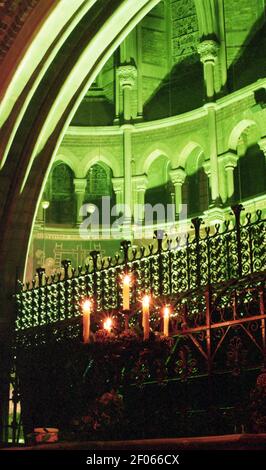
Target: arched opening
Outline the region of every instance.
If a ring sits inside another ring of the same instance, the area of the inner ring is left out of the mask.
[[[234,201],[236,202],[244,200],[248,198],[258,196],[265,192],[266,185],[265,170],[265,157],[258,144],[257,144],[259,137],[259,132],[256,123],[250,122],[237,138],[236,145],[236,150],[238,157],[238,163],[234,170],[234,186],[235,190],[234,195]]]
[[[112,180],[113,173],[111,169],[106,165],[102,163],[96,163],[91,166],[88,171],[86,176],[87,182],[84,203],[92,203],[97,207],[99,211],[100,221],[103,221],[102,215],[103,217],[104,206],[103,197],[107,202],[108,205],[110,201],[110,208],[112,208],[115,203],[115,197],[113,189]]]
[[[51,174],[50,179],[49,191],[50,195],[50,205],[47,211],[47,222],[51,224],[61,224],[74,225],[76,218],[76,210],[74,186],[74,176],[73,172],[67,164],[61,162],[54,167]]]
[[[208,177],[203,167],[203,165],[205,158],[203,151],[199,148],[195,148],[191,153],[188,158],[185,165],[185,171],[187,175],[184,183],[182,189],[182,202],[187,205],[187,213],[188,217],[200,214],[207,210],[209,206],[210,197],[209,184]]]
[[[252,145],[247,148],[243,156],[239,157],[238,164],[234,170],[234,181],[235,187],[234,200],[235,202],[244,200],[251,197],[255,197],[265,193],[266,186],[265,167],[265,157],[263,153],[260,149],[258,145]]]
[[[163,213],[166,214],[167,205],[173,203],[174,199],[174,187],[171,181],[169,173],[170,169],[170,162],[167,156],[161,155],[155,158],[149,167],[147,172],[148,184],[147,189],[145,195],[145,204],[149,204],[153,207],[159,203],[162,207],[162,214],[157,216],[164,218]],[[158,220],[156,213],[154,213],[154,221]]]

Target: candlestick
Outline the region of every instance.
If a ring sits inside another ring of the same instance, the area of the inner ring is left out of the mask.
[[[85,344],[89,343],[90,339],[90,321],[92,302],[88,299],[84,301],[82,306],[83,316],[83,341]]]
[[[126,274],[123,279],[123,310],[129,310],[130,308],[130,276],[127,274]]]
[[[142,303],[142,315],[143,313],[142,320],[142,324],[144,332],[144,340],[148,340],[149,339],[150,325],[149,327],[150,312],[149,314],[150,297],[147,295],[146,294],[143,298]]]
[[[169,307],[165,306],[163,310],[164,318],[164,336],[169,336],[169,325],[170,311]]]

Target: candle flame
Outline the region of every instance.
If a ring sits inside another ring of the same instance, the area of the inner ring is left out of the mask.
[[[112,324],[113,322],[111,318],[110,317],[106,319],[103,324],[104,329],[108,331],[109,332],[110,332],[112,328]]]
[[[146,295],[145,295],[142,300],[142,303],[143,307],[149,307],[150,301],[150,296]]]
[[[170,311],[169,307],[165,306],[167,307],[164,307],[163,312],[165,318],[169,318],[170,316]]]
[[[89,313],[91,312],[92,302],[88,299],[84,301],[82,305],[83,314],[84,313]]]
[[[124,285],[129,285],[131,280],[130,275],[126,274],[123,279],[123,281]]]

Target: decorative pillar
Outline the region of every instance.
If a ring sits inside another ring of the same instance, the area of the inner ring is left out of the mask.
[[[137,75],[136,67],[130,64],[119,66],[118,73],[120,81],[120,86],[122,87],[123,97],[124,123],[121,127],[123,131],[123,135],[124,171],[124,197],[125,209],[124,213],[125,219],[125,225],[130,224],[132,219],[131,182],[132,173],[131,169],[132,155],[132,149],[131,134],[134,127],[129,123],[132,117],[131,108],[131,92],[134,86]]]
[[[119,206],[116,215],[118,215],[121,210],[122,212],[122,209],[124,205],[124,178],[122,177],[114,177],[116,178],[112,178],[112,182],[113,188],[115,194],[116,200],[116,205]]]
[[[227,200],[232,201],[233,199],[234,194],[235,190],[234,183],[234,170],[237,166],[237,163],[238,159],[236,154],[232,152],[229,152],[223,156],[223,162],[224,170],[226,177],[226,182]]]
[[[182,205],[182,186],[184,183],[186,176],[185,170],[184,169],[180,167],[181,168],[174,169],[170,171],[170,176],[175,188],[175,213],[177,218],[179,217],[180,211],[180,205]]]
[[[206,175],[207,175],[208,179],[209,187],[209,191],[211,191],[212,182],[211,175],[211,168],[210,161],[205,161],[202,165]]]
[[[209,145],[210,165],[210,174],[212,207],[217,207],[221,205],[220,187],[219,178],[218,150],[217,139],[216,107],[215,100],[215,65],[217,61],[219,49],[219,45],[218,42],[212,39],[204,40],[198,45],[198,52],[200,56],[200,59],[203,64],[204,72],[204,77],[206,97],[207,104],[205,104],[205,109],[207,110],[208,118]]]
[[[147,176],[144,174],[142,175],[136,175],[133,177],[133,181],[135,184],[134,199],[134,203],[138,204],[137,205],[138,210],[135,216],[138,222],[142,223],[144,222],[145,214],[145,194],[148,184],[148,180]]]
[[[210,204],[207,210],[205,211],[204,212],[204,216],[207,224],[212,225],[217,224],[222,225],[225,219],[224,214],[223,208],[221,207]],[[212,179],[211,166],[210,161],[208,161],[203,163],[203,168],[205,172],[208,177],[209,187],[209,191],[211,191]],[[227,196],[226,185],[224,185],[223,189],[224,203],[226,200]]]
[[[131,93],[136,81],[137,75],[137,70],[135,66],[130,64],[122,65],[118,68],[118,75],[123,95],[123,104],[124,122],[129,122],[132,118]]]
[[[210,39],[204,40],[198,45],[198,52],[200,56],[200,59],[203,64],[204,70],[204,78],[206,94],[207,101],[213,101],[214,96],[215,92],[214,77],[215,77],[214,72],[215,64],[217,60],[219,49],[219,45],[217,41]]]
[[[83,215],[80,215],[80,210],[83,204],[86,192],[87,180],[86,178],[75,178],[74,181],[74,185],[76,197],[76,208],[77,212],[76,213],[76,221],[77,225],[83,222]]]
[[[142,85],[143,81],[142,76],[142,66],[143,62],[142,53],[142,24],[138,24],[136,28],[137,38],[137,65],[138,69],[137,80],[137,119],[142,121],[143,117],[143,89]]]

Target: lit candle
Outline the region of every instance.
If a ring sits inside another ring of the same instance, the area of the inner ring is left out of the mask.
[[[164,336],[169,336],[169,325],[170,311],[169,307],[165,306],[163,310],[164,320]]]
[[[150,312],[149,314],[150,297],[147,295],[145,295],[142,300],[142,324],[144,332],[144,340],[148,340],[149,338],[150,327],[149,326],[149,322]]]
[[[90,321],[92,302],[88,299],[84,301],[82,305],[83,317],[83,341],[85,344],[90,342]]]
[[[112,327],[112,323],[113,323],[111,318],[109,317],[104,321],[103,325],[104,329],[109,333],[111,332]]]
[[[123,310],[129,310],[130,308],[130,276],[127,274],[126,274],[123,279]]]

